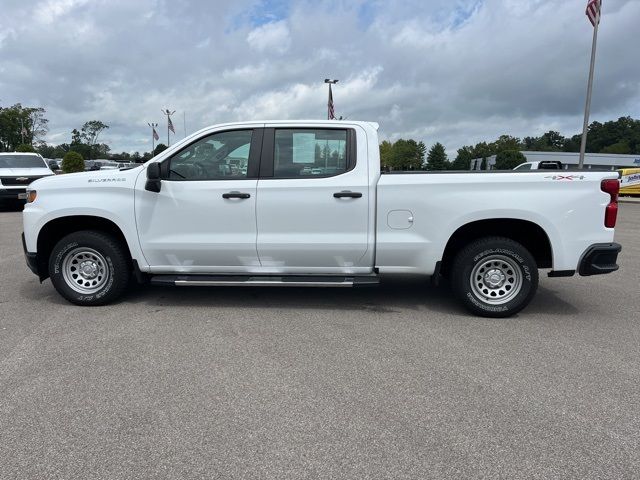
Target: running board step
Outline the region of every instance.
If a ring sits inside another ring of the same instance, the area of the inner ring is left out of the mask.
[[[379,284],[379,277],[374,275],[364,276],[297,276],[253,275],[249,276],[233,275],[221,275],[217,276],[205,275],[153,275],[150,280],[150,284],[161,285],[184,286],[241,286],[258,287],[271,286],[304,287],[342,287],[373,286]]]

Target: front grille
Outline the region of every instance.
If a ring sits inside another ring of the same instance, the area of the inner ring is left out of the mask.
[[[5,186],[27,186],[32,182],[43,177],[41,176],[26,176],[8,177],[2,176],[0,179],[0,183]]]

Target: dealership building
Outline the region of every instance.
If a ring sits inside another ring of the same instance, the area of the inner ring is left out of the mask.
[[[640,154],[631,155],[615,154],[593,153],[585,153],[584,168],[589,169],[605,169],[614,170],[627,167],[635,167],[640,168]],[[564,152],[521,151],[525,157],[527,162],[542,161],[560,161],[565,169],[577,167],[579,160],[579,153]],[[480,170],[482,165],[482,158],[471,160],[470,170]],[[486,169],[490,170],[494,168],[496,156],[487,157]]]

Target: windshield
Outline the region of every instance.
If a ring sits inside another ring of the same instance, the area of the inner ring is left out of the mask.
[[[36,155],[0,155],[0,168],[47,168],[47,166],[42,158]]]

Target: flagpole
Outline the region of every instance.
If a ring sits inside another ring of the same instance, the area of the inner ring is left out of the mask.
[[[324,80],[324,83],[329,84],[328,102],[327,105],[327,119],[331,121],[331,110],[333,105],[332,90],[331,85],[336,83],[340,80],[334,79],[335,80],[329,79],[328,78]],[[335,114],[334,117],[335,119]]]
[[[590,66],[586,100],[582,135],[578,168],[583,170],[586,147],[587,134],[592,92],[595,60],[597,39],[599,23],[601,15],[601,2],[598,9],[597,18],[594,27],[592,43]]]
[[[159,126],[158,125],[157,123],[149,123],[148,121],[148,125],[151,127],[152,131],[152,145],[151,156],[152,158],[154,153],[155,147],[155,127]]]
[[[169,135],[170,129],[170,116],[175,113],[175,111],[171,111],[167,108],[165,112],[165,110],[161,110],[167,117],[167,147],[171,146],[170,145],[170,133]]]

